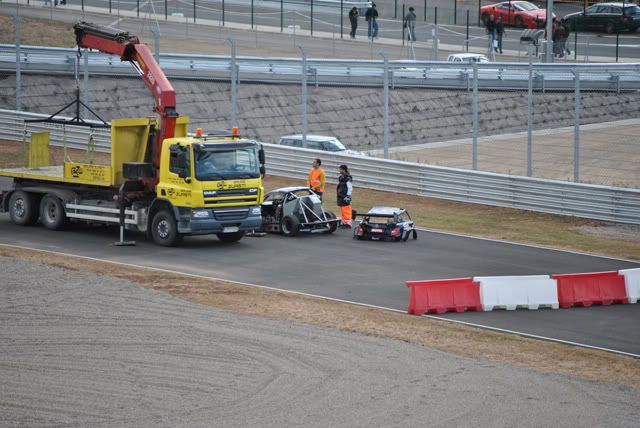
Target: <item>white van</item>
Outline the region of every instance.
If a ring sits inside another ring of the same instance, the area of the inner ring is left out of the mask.
[[[306,148],[315,150],[319,150],[333,152],[347,152],[346,147],[335,137],[307,134],[306,139]],[[302,142],[303,138],[302,134],[297,134],[295,135],[289,135],[281,137],[279,144],[285,146],[303,148]]]

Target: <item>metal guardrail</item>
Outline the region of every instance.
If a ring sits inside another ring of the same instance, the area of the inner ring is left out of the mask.
[[[617,91],[640,90],[640,64],[533,64],[534,90],[573,90],[575,73],[579,73],[581,90],[600,90]],[[389,62],[390,83],[392,87],[425,87],[471,89],[474,72],[470,64],[442,62],[398,60]],[[383,86],[384,72],[384,61],[321,59],[307,59],[307,78],[310,85],[346,85]],[[230,79],[231,57],[202,55],[160,54],[160,61],[164,72],[171,78],[209,80],[226,80]],[[236,57],[240,80],[245,81],[285,83],[300,83],[302,78],[302,60],[297,58]],[[73,49],[21,46],[20,65],[22,72],[37,74],[75,74],[77,50]],[[527,89],[529,78],[529,65],[524,63],[480,63],[478,67],[478,87],[482,89]],[[119,57],[92,52],[89,56],[89,74],[94,75],[117,76],[137,76],[129,64],[121,62]],[[16,66],[15,45],[0,45],[0,71],[15,72]]]
[[[474,203],[623,223],[640,224],[640,190],[618,188],[457,169],[368,157],[353,156],[295,148],[263,143],[267,156],[267,170],[269,174],[300,179],[306,178],[312,161],[320,155],[327,170],[336,170],[339,164],[348,164],[357,186],[372,189]],[[23,119],[43,118],[47,115],[0,110],[0,138],[21,141],[25,130]],[[90,129],[81,127],[67,131],[67,141],[70,147],[80,148],[87,143]],[[94,135],[96,150],[108,152],[110,137],[108,130],[98,129]],[[59,128],[57,134],[52,134],[51,145],[63,145]],[[26,128],[29,132],[46,128],[43,124],[30,123]],[[327,178],[330,183],[335,183],[331,176]]]

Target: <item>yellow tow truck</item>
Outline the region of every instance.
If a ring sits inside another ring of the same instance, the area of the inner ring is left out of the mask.
[[[175,92],[147,46],[129,33],[107,27],[81,22],[74,26],[78,46],[120,55],[122,60],[131,62],[156,99],[155,109],[161,118],[121,119],[111,121],[111,156],[109,165],[66,161],[61,165],[32,164],[26,167],[0,169],[0,212],[9,212],[12,222],[21,225],[33,225],[39,220],[48,229],[61,229],[70,223],[79,221],[119,224],[125,229],[143,231],[157,243],[166,246],[176,245],[184,235],[216,234],[221,241],[232,242],[240,240],[246,232],[259,229],[261,225],[261,204],[263,196],[264,151],[258,142],[237,137],[237,127],[231,135],[208,137],[199,132],[194,137],[187,134],[188,118],[177,114],[175,106]],[[40,147],[32,141],[30,149],[32,153],[48,149],[46,144]]]

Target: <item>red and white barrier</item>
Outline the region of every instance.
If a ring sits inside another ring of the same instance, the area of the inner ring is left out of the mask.
[[[541,306],[550,307],[557,310],[559,306],[556,281],[551,279],[548,275],[539,275],[537,276],[510,276],[488,277],[474,277],[474,280],[480,284],[480,297],[484,311],[490,311],[497,307],[509,310],[514,310],[519,307],[526,307],[530,310],[536,310]]]
[[[419,315],[427,313],[461,312],[467,310],[490,311],[497,307],[512,311],[520,307],[526,307],[531,310],[544,306],[555,309],[576,306],[606,305],[614,303],[637,303],[640,299],[640,268],[616,271],[573,274],[525,276],[500,276],[418,281],[410,281],[405,284],[412,290],[407,313]]]
[[[625,277],[625,286],[628,299],[629,299],[629,303],[636,304],[640,298],[640,268],[635,269],[631,269],[621,270],[617,272]]]

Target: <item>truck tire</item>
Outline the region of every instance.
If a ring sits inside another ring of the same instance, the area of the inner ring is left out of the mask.
[[[291,237],[295,236],[299,230],[299,223],[298,219],[292,216],[286,216],[282,218],[280,225],[282,233],[286,236]]]
[[[175,219],[172,213],[167,210],[160,210],[155,215],[152,222],[151,233],[154,242],[160,245],[169,247],[177,245],[181,241],[183,236],[178,233]]]
[[[56,195],[48,194],[42,198],[40,205],[40,221],[45,228],[52,230],[58,230],[63,228],[66,224],[67,219],[64,207],[61,200]]]
[[[244,237],[245,232],[243,231],[238,231],[240,232],[230,233],[217,233],[216,235],[219,240],[226,243],[232,243],[236,242],[240,240]]]
[[[16,191],[11,196],[9,202],[10,219],[15,224],[24,226],[33,225],[38,219],[39,213],[37,203],[37,199],[35,195],[24,191]]]

